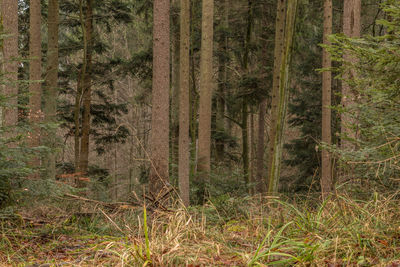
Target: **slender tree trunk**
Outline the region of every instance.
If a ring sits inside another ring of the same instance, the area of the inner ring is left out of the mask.
[[[191,139],[190,156],[191,162],[190,177],[194,177],[196,173],[197,167],[197,126],[198,104],[198,98],[196,90],[196,82],[195,71],[194,56],[192,55],[190,56],[191,66],[191,76],[190,97],[190,101],[191,105],[190,110],[190,135]],[[193,55],[193,50],[192,53]]]
[[[361,31],[361,0],[344,0],[343,27],[343,32],[346,36],[354,38],[360,37]],[[347,113],[341,113],[341,132],[343,137],[341,141],[341,148],[348,150],[352,150],[356,147],[347,139],[356,139],[356,131],[350,128],[355,124],[355,120]],[[343,81],[342,86],[342,106],[346,109],[351,107],[355,102],[355,94],[352,90],[349,84],[345,81]],[[345,53],[343,57],[345,61],[350,62],[354,62],[355,60],[349,53]],[[350,72],[344,76],[344,80],[350,79],[354,76],[354,72]]]
[[[200,172],[200,183],[203,184],[208,180],[208,176],[211,168],[210,164],[211,136],[211,116],[212,98],[213,76],[213,26],[214,4],[214,0],[203,0],[202,5],[202,33],[201,50],[200,73],[200,94],[199,117],[199,136],[198,159],[198,172]]]
[[[59,22],[59,4],[58,0],[49,0],[48,23],[48,40],[47,63],[47,71],[45,88],[44,93],[45,102],[44,109],[46,123],[57,123],[57,106],[58,84],[58,75],[59,53],[58,44]],[[56,147],[56,129],[49,129],[46,134],[46,138],[45,145],[52,149],[46,156],[44,160],[45,162],[45,177],[49,179],[54,179],[56,175],[56,155],[54,151]]]
[[[3,94],[11,99],[7,100],[10,107],[2,109],[2,118],[0,118],[4,123],[3,126],[15,126],[18,121],[17,95],[18,93],[18,60],[17,62],[18,54],[18,1],[14,0],[1,0],[1,16],[4,33],[9,35],[3,41],[3,45],[2,49],[3,55],[3,66],[2,66],[6,83],[3,88]]]
[[[247,186],[249,181],[249,148],[248,125],[248,108],[247,99],[244,97],[242,101],[242,120],[241,124],[242,128],[242,150],[243,170],[244,180]],[[245,75],[248,75],[249,71],[249,58],[251,37],[252,27],[253,22],[252,7],[252,0],[249,0],[247,8],[248,8],[247,24],[247,28],[245,42],[245,48],[243,60],[243,70]]]
[[[264,193],[265,191],[264,170],[265,170],[264,165],[265,133],[265,124],[266,106],[267,100],[263,99],[259,106],[258,127],[257,153],[257,159],[256,176],[257,188],[258,193]]]
[[[84,6],[83,1],[85,0],[79,0],[79,16],[83,38],[83,52],[82,65],[78,76],[77,83],[77,90],[75,98],[74,117],[74,124],[75,128],[74,137],[74,145],[75,163],[74,165],[76,173],[80,171],[80,133],[81,135],[80,128],[80,122],[81,102],[85,77],[87,69],[87,62],[86,60],[88,52],[87,34],[85,22]],[[78,183],[80,181],[75,181]]]
[[[332,76],[331,71],[324,71],[322,79],[322,142],[328,145],[331,145],[331,108],[330,110],[331,102]],[[332,179],[332,165],[330,152],[325,149],[322,152],[322,165],[321,186],[323,198],[326,198],[329,193],[331,192],[333,184]],[[328,46],[330,43],[327,37],[332,34],[332,0],[325,0],[324,9],[324,38],[323,43]],[[323,52],[323,60],[322,64],[323,68],[330,68],[332,64],[331,63],[330,55],[324,47]]]
[[[79,172],[80,154],[80,117],[81,103],[80,103],[82,95],[82,84],[81,80],[84,75],[85,71],[84,72],[85,66],[82,66],[80,71],[78,75],[77,87],[77,91],[75,96],[74,115],[74,125],[75,129],[74,134],[74,162],[75,172]]]
[[[92,79],[91,75],[92,67],[92,61],[93,39],[92,37],[93,33],[93,0],[87,0],[85,21],[86,43],[87,41],[86,50],[86,56],[84,60],[86,67],[85,74],[81,76],[83,76],[82,91],[83,107],[81,141],[80,155],[79,162],[79,171],[84,174],[86,174],[88,170],[89,156],[89,145],[90,125],[91,95],[91,87]]]
[[[30,97],[29,100],[29,119],[32,126],[32,131],[30,137],[30,143],[31,147],[38,147],[40,144],[40,129],[38,125],[42,119],[41,102],[42,89],[41,86],[41,61],[42,57],[41,52],[41,9],[40,0],[30,0],[30,9],[29,52],[30,56],[29,69],[29,78],[31,82],[29,86]],[[40,166],[40,156],[35,156],[32,161],[32,164],[36,167]]]
[[[282,57],[284,50],[285,40],[284,42],[285,34],[285,30],[286,10],[287,0],[278,0],[277,5],[277,11],[275,27],[274,61],[273,74],[273,85],[271,95],[271,125],[269,131],[268,158],[267,166],[268,178],[268,192],[275,190],[274,185],[275,181],[274,172],[271,173],[275,163],[277,156],[280,160],[280,154],[274,155],[277,153],[276,150],[275,137],[277,134],[276,127],[275,127],[278,123],[278,108],[280,97],[280,89],[281,71]]]
[[[255,141],[255,125],[254,120],[255,114],[254,116],[253,111],[250,116],[250,143],[249,141],[250,147],[250,163],[249,180],[251,184],[250,191],[250,192],[253,196],[255,193],[255,167]]]
[[[185,206],[189,206],[189,177],[190,171],[189,126],[189,102],[190,86],[189,81],[190,69],[189,60],[190,30],[190,0],[181,0],[180,3],[181,12],[180,19],[180,73],[180,77],[179,110],[179,187],[182,200]]]
[[[152,166],[150,173],[150,191],[154,196],[158,195],[169,180],[169,102],[170,80],[170,0],[154,0],[153,53],[153,74],[152,109],[152,118],[151,143],[150,141]]]
[[[290,67],[291,51],[293,39],[297,9],[297,0],[288,0],[285,28],[283,36],[282,48],[278,48],[278,52],[280,49],[281,55],[278,59],[276,56],[274,60],[278,60],[279,64],[274,63],[274,69],[273,92],[271,121],[270,138],[270,143],[269,150],[270,154],[268,168],[269,177],[268,192],[271,193],[276,193],[278,189],[280,175],[281,161],[284,140],[283,139],[283,134],[285,126],[288,97],[289,67]],[[280,29],[280,20],[282,17],[282,12],[279,8],[284,9],[282,5],[284,1],[278,1],[277,28],[277,38],[282,37],[279,33],[278,26]],[[280,43],[278,39],[277,43]]]
[[[172,46],[171,50],[172,54],[171,71],[171,106],[170,110],[171,120],[171,139],[170,143],[171,165],[170,170],[172,175],[176,174],[180,171],[175,167],[178,163],[179,159],[179,150],[178,146],[179,142],[179,110],[180,102],[179,104],[180,80],[180,31],[178,25],[180,24],[179,20],[179,16],[178,12],[171,14],[172,19],[171,19],[173,27],[171,29],[171,38]],[[172,6],[171,10],[178,10],[180,5],[179,0],[172,0]]]
[[[249,181],[249,146],[248,125],[248,106],[245,98],[242,101],[242,120],[241,124],[242,138],[242,153],[243,169],[243,173],[244,179],[246,186],[248,185]]]
[[[216,128],[217,132],[221,137],[225,132],[225,105],[226,107],[225,99],[227,91],[227,87],[228,79],[227,81],[228,59],[229,58],[228,51],[228,37],[226,32],[229,26],[228,15],[229,6],[229,1],[225,0],[221,5],[222,10],[223,35],[220,39],[218,44],[219,46],[220,54],[218,58],[218,86],[217,105],[216,124]],[[216,157],[219,162],[221,162],[224,160],[225,148],[225,144],[224,140],[219,139],[216,143]]]
[[[198,98],[196,86],[196,78],[195,61],[194,44],[190,48],[190,96],[189,94],[190,102],[190,135],[191,139],[190,154],[191,165],[190,170],[190,177],[192,178],[196,175],[197,161],[197,125],[198,103]],[[190,22],[190,28],[191,34],[190,35],[192,39],[194,35],[195,27],[193,21]],[[192,1],[191,11],[191,17],[195,17],[194,16],[195,1]],[[193,40],[191,39],[191,43],[193,44]]]

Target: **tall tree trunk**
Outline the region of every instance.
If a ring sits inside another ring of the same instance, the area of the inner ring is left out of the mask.
[[[243,169],[243,173],[244,179],[246,186],[248,185],[249,181],[249,146],[248,125],[248,106],[245,98],[242,101],[242,120],[241,124],[242,138],[242,151]]]
[[[191,163],[190,170],[190,177],[192,178],[196,175],[197,161],[197,124],[198,102],[198,95],[196,87],[196,79],[195,58],[194,45],[191,45],[190,50],[190,96],[189,94],[190,102],[190,137],[191,137],[190,156]],[[191,38],[190,42],[193,44],[193,38],[195,30],[195,26],[192,19],[190,23]],[[195,7],[195,1],[192,1],[191,11],[191,17],[194,17]]]
[[[244,180],[247,186],[249,181],[249,148],[248,115],[248,108],[247,99],[244,97],[242,101],[242,120],[241,124],[242,128],[242,150],[243,170]],[[249,75],[249,58],[251,37],[253,20],[252,9],[252,0],[249,0],[247,8],[248,8],[247,19],[247,28],[245,40],[245,45],[243,61],[243,71],[245,75]]]
[[[255,193],[255,157],[256,159],[255,152],[255,122],[254,124],[255,119],[255,115],[252,111],[251,113],[250,118],[250,143],[249,141],[250,147],[250,163],[249,180],[251,184],[250,191],[250,192],[253,196]]]
[[[194,61],[193,48],[190,57],[191,71],[191,75],[190,96],[189,94],[191,107],[190,108],[190,133],[191,141],[190,154],[191,164],[190,173],[190,177],[194,177],[196,173],[197,167],[197,130],[198,126],[197,122],[198,108],[198,96],[196,88],[196,84],[195,65]]]
[[[56,115],[57,111],[58,79],[59,49],[58,50],[59,17],[59,4],[58,0],[49,0],[48,15],[48,40],[47,63],[47,71],[44,95],[45,101],[44,110],[46,123],[56,123],[57,121]],[[45,164],[45,178],[54,179],[56,175],[56,155],[54,151],[56,147],[56,130],[52,128],[47,131],[45,143],[51,150],[46,156],[44,160]]]
[[[274,172],[271,172],[276,160],[276,158],[280,159],[280,156],[276,151],[275,137],[277,133],[277,129],[275,127],[278,123],[278,108],[280,97],[280,89],[281,71],[282,57],[284,50],[285,40],[284,42],[285,34],[285,30],[286,10],[287,0],[278,0],[277,5],[277,12],[275,26],[275,34],[274,55],[273,78],[273,82],[271,96],[271,125],[269,131],[268,158],[267,166],[268,178],[268,192],[275,190],[274,185],[275,181]]]
[[[331,108],[330,110],[331,102],[332,76],[331,71],[324,71],[322,79],[322,142],[328,145],[331,145]],[[322,195],[324,199],[331,192],[333,184],[332,183],[332,165],[330,152],[325,149],[322,152],[322,168],[321,183]],[[332,0],[325,0],[324,7],[324,32],[323,43],[328,46],[330,43],[327,37],[332,34]],[[323,52],[323,57],[322,68],[330,68],[332,64],[330,56],[326,49],[324,47]]]
[[[189,76],[190,68],[189,64],[190,26],[190,0],[181,0],[180,3],[181,12],[180,19],[180,73],[180,79],[179,86],[180,90],[179,97],[179,163],[179,186],[181,198],[185,206],[189,206],[189,181],[190,165],[189,132],[189,97],[190,91]]]
[[[220,39],[218,44],[219,48],[218,67],[218,88],[217,103],[216,126],[216,130],[220,137],[225,133],[225,105],[226,107],[225,99],[227,91],[227,87],[228,82],[227,78],[228,66],[228,36],[227,31],[229,27],[229,20],[228,22],[229,14],[229,1],[225,0],[222,4],[222,13],[223,35]],[[225,148],[225,144],[224,140],[219,139],[216,143],[216,155],[217,161],[221,162],[224,160]]]
[[[285,126],[288,95],[289,70],[290,64],[292,44],[294,32],[297,9],[297,0],[288,0],[286,16],[286,23],[281,21],[284,17],[285,4],[286,4],[284,0],[280,0],[278,3],[277,26],[276,37],[276,45],[282,45],[281,49],[276,47],[275,52],[281,52],[280,56],[275,54],[274,71],[272,105],[271,124],[270,133],[269,158],[268,171],[269,175],[268,192],[273,193],[277,192],[279,183],[282,153],[284,140],[283,139],[283,134]],[[284,33],[281,34],[278,32],[283,31],[283,24],[284,26]],[[283,37],[281,42],[279,39]]]
[[[78,75],[77,88],[75,97],[74,114],[74,129],[75,127],[74,136],[74,162],[75,172],[79,172],[80,154],[80,112],[81,108],[82,86],[82,79],[84,75],[86,67],[84,62]],[[85,50],[86,52],[86,47]]]
[[[202,5],[202,33],[201,50],[200,73],[200,94],[199,117],[199,134],[198,157],[198,172],[200,172],[200,183],[203,184],[207,181],[211,167],[210,165],[211,135],[211,120],[212,98],[213,76],[213,30],[214,0],[203,0]]]
[[[153,78],[152,103],[151,142],[150,140],[152,166],[149,179],[150,185],[150,191],[154,196],[158,195],[169,180],[169,102],[170,80],[170,0],[154,0],[153,52]]]
[[[361,0],[344,0],[343,27],[343,32],[346,36],[354,38],[360,37],[361,31]],[[341,141],[341,147],[344,149],[351,150],[355,148],[353,144],[348,139],[356,139],[356,131],[350,127],[355,124],[355,120],[347,113],[341,113],[341,133],[343,137]],[[349,84],[345,81],[343,81],[342,86],[342,106],[346,109],[352,106],[355,102],[355,94],[352,90]],[[350,62],[354,62],[355,60],[349,53],[345,53],[343,57],[345,61]],[[344,76],[344,80],[350,79],[354,76],[354,72],[350,72]]]
[[[86,43],[87,41],[86,50],[86,56],[85,60],[86,68],[84,76],[83,74],[82,93],[83,107],[81,141],[80,155],[79,162],[79,171],[84,174],[86,174],[88,169],[89,155],[89,149],[90,121],[91,99],[92,67],[93,33],[93,0],[87,0],[85,21]]]
[[[29,86],[30,97],[29,100],[29,118],[32,128],[30,143],[31,147],[38,147],[40,144],[40,128],[38,125],[42,118],[41,103],[42,88],[41,87],[41,62],[42,58],[41,49],[41,7],[40,0],[30,0],[30,18],[29,41],[29,53],[30,57],[29,68],[29,78],[31,82]],[[40,167],[40,157],[35,156],[32,163],[35,167]]]
[[[1,0],[1,16],[4,33],[9,35],[3,41],[3,45],[2,49],[3,55],[3,66],[2,66],[6,83],[3,88],[3,94],[11,99],[7,100],[10,107],[3,109],[1,121],[4,122],[3,126],[15,126],[18,121],[17,97],[18,91],[18,60],[17,62],[18,54],[18,1],[14,0]]]
[[[258,193],[264,193],[265,191],[264,170],[265,170],[264,165],[264,156],[265,150],[264,152],[265,142],[265,122],[266,108],[267,100],[263,99],[259,106],[258,126],[257,155],[256,178],[257,185],[257,189]]]
[[[174,25],[171,29],[171,47],[172,56],[171,68],[171,103],[170,113],[171,119],[171,134],[170,147],[171,161],[170,167],[171,175],[175,176],[179,170],[175,167],[178,163],[179,159],[179,150],[178,146],[179,142],[179,110],[180,102],[179,104],[180,80],[180,31],[178,25],[180,24],[179,19],[179,12],[174,12],[171,16],[172,25]],[[180,5],[179,0],[172,0],[172,6],[171,10],[178,10]]]

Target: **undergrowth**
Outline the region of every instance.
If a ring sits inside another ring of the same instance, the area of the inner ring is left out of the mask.
[[[104,207],[90,203],[79,203],[66,201],[42,203],[33,208],[18,211],[14,216],[4,215],[1,218],[0,262],[4,265],[25,266],[35,266],[46,263],[50,266],[253,266],[400,266],[400,193],[387,194],[371,193],[369,197],[358,200],[344,194],[338,194],[324,202],[310,196],[301,198],[300,202],[277,197],[250,197],[238,199],[231,198],[227,195],[211,200],[205,206],[191,207],[188,211],[177,204],[172,211],[153,210],[144,206],[134,208],[121,206],[118,210],[108,210]]]

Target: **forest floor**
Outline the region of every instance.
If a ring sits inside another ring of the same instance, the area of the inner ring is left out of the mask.
[[[385,195],[374,193],[362,200],[351,199],[346,195],[338,195],[323,203],[319,200],[310,196],[287,200],[280,198],[262,198],[258,197],[234,198],[224,195],[202,206],[187,209],[181,208],[161,211],[148,209],[144,212],[144,208],[122,205],[114,210],[95,203],[78,203],[72,200],[61,200],[15,211],[13,216],[1,215],[0,266],[193,266],[327,266],[331,267],[348,266],[375,266],[400,267],[400,194]]]

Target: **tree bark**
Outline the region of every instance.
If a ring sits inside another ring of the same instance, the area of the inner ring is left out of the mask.
[[[84,174],[86,174],[88,170],[89,158],[90,125],[90,122],[91,117],[90,113],[91,107],[91,101],[92,65],[93,39],[93,0],[87,0],[85,21],[86,43],[86,54],[84,59],[86,67],[85,73],[82,78],[82,93],[83,107],[81,141],[80,155],[79,162],[79,171]]]
[[[244,181],[246,185],[247,187],[249,183],[249,168],[250,170],[249,163],[249,146],[248,115],[248,106],[245,98],[242,101],[242,120],[241,124],[242,138],[242,151],[243,171]]]
[[[190,0],[180,0],[180,7],[181,11],[180,18],[180,73],[179,78],[180,76],[179,86],[180,90],[179,97],[179,172],[179,186],[181,198],[185,206],[189,206],[189,181],[190,165],[189,132],[189,96],[190,92],[189,75],[190,68],[189,64],[190,28]]]
[[[46,123],[57,123],[57,107],[58,85],[58,75],[59,53],[58,39],[59,27],[59,4],[58,0],[49,0],[48,23],[48,40],[47,63],[47,73],[44,93],[45,101],[44,110]],[[49,152],[44,159],[45,163],[45,177],[49,179],[55,179],[56,173],[56,155],[54,151],[56,147],[56,129],[49,129],[46,134],[45,145],[53,150]]]
[[[264,156],[265,150],[264,152],[265,142],[265,122],[266,108],[267,100],[263,99],[259,106],[258,127],[257,153],[256,179],[257,185],[257,189],[258,193],[264,193],[265,191],[264,170],[265,170],[264,165]]]
[[[241,124],[242,128],[242,151],[243,169],[244,181],[247,186],[249,182],[249,148],[248,115],[248,108],[247,99],[244,97],[242,100],[242,120]],[[245,39],[245,46],[243,60],[243,71],[245,75],[249,75],[249,58],[251,37],[253,20],[252,9],[252,0],[249,0],[247,8],[248,8],[247,17],[247,27]]]
[[[268,168],[269,177],[268,190],[269,193],[276,193],[278,189],[280,175],[281,161],[284,140],[283,139],[283,134],[285,126],[287,105],[289,92],[288,93],[289,72],[291,53],[297,9],[297,0],[288,0],[286,16],[286,22],[281,20],[284,16],[284,11],[285,0],[278,1],[277,28],[276,44],[283,46],[275,50],[275,52],[281,52],[280,56],[275,54],[274,70],[272,108],[271,120],[269,154],[270,152]],[[283,37],[281,42],[279,39]],[[283,24],[284,26],[284,34],[283,31]]]
[[[29,119],[32,129],[30,136],[30,147],[38,147],[40,144],[40,129],[39,124],[42,119],[41,102],[42,91],[41,84],[41,69],[42,65],[41,62],[42,58],[41,47],[41,5],[40,0],[30,0],[30,13],[29,46],[29,53],[30,57],[29,68],[29,77],[30,81],[29,90],[30,95],[29,102]],[[40,157],[36,156],[32,160],[32,164],[36,167],[40,167]]]
[[[322,142],[328,145],[331,145],[331,108],[330,110],[331,102],[332,78],[331,71],[324,71],[322,75]],[[332,165],[330,152],[325,149],[322,152],[322,166],[321,185],[322,195],[324,199],[327,197],[332,190],[333,183],[332,180]],[[327,37],[332,34],[332,0],[325,0],[324,7],[324,32],[323,43],[326,45],[331,45]],[[326,49],[324,47],[323,52],[323,58],[322,67],[326,69],[331,67],[332,64],[330,56]]]
[[[171,17],[172,25],[174,25],[171,29],[171,50],[172,54],[171,71],[171,106],[170,110],[171,122],[171,127],[170,154],[171,162],[170,167],[171,175],[179,174],[179,170],[174,166],[177,166],[179,161],[179,108],[180,104],[179,99],[180,87],[180,31],[178,25],[180,24],[178,12],[172,12]],[[179,0],[172,0],[171,2],[172,6],[171,10],[178,10],[180,4]]]
[[[361,0],[344,0],[343,27],[343,32],[347,37],[356,38],[360,37],[361,31]],[[342,136],[341,145],[342,149],[351,150],[355,149],[355,147],[350,140],[356,139],[356,131],[350,128],[357,122],[347,113],[345,112],[341,114],[341,132]],[[345,80],[350,79],[356,74],[352,71],[350,73],[344,75],[344,80],[342,84],[342,105],[344,109],[347,109],[354,105],[356,96],[354,92],[349,85]],[[356,59],[352,57],[349,53],[345,53],[343,57],[345,62],[352,62],[354,63]]]
[[[200,174],[200,183],[203,184],[207,181],[211,168],[210,164],[211,134],[211,118],[213,75],[213,26],[214,4],[214,0],[203,0],[202,5],[202,33],[201,50],[200,73],[200,93],[199,116],[199,130],[198,161],[198,171]]]
[[[278,0],[277,5],[277,12],[275,26],[274,65],[273,70],[273,86],[271,94],[271,125],[269,130],[268,159],[267,167],[268,177],[268,192],[275,190],[274,185],[275,174],[271,171],[274,166],[276,159],[276,157],[280,158],[280,154],[275,156],[277,147],[276,148],[275,140],[277,133],[275,126],[277,125],[278,121],[278,106],[280,97],[279,93],[281,76],[281,65],[282,57],[284,50],[285,25],[287,0]]]
[[[1,0],[1,14],[4,33],[9,35],[3,41],[3,45],[2,49],[3,55],[3,70],[6,83],[3,88],[3,94],[11,99],[8,100],[10,107],[2,109],[2,118],[0,118],[3,122],[3,126],[15,126],[18,121],[17,95],[18,93],[18,60],[17,62],[18,54],[18,1],[12,0]]]
[[[150,185],[150,191],[155,197],[160,193],[169,180],[169,102],[170,80],[170,0],[154,0],[154,13],[153,17],[154,21],[153,36],[153,78],[152,101],[152,124],[150,147],[151,145],[151,156],[152,166],[149,179]]]
[[[219,48],[218,67],[218,87],[217,104],[216,125],[216,129],[220,136],[225,133],[225,105],[226,107],[225,99],[228,87],[228,81],[227,77],[229,56],[228,53],[228,37],[226,32],[229,27],[229,23],[228,19],[229,15],[229,1],[225,0],[222,4],[221,9],[222,7],[222,16],[223,30],[224,32],[218,43]],[[216,155],[217,161],[221,162],[224,160],[225,148],[225,144],[224,140],[218,140],[216,143]]]

